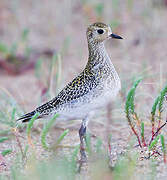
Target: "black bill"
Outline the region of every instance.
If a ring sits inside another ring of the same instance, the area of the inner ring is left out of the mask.
[[[124,39],[122,37],[112,33],[110,36],[111,38],[120,39]]]

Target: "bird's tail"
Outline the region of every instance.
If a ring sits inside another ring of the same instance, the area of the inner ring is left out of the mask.
[[[28,122],[30,119],[31,121],[31,119],[37,112],[36,111],[32,111],[32,112],[26,114],[22,116],[18,119],[16,120],[18,121],[22,121],[24,124],[24,122]],[[38,118],[40,118],[39,115]]]

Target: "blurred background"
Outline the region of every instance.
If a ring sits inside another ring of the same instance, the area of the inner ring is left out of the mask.
[[[127,123],[124,112],[124,106],[127,93],[133,81],[139,77],[145,77],[136,95],[137,101],[136,107],[139,113],[140,117],[149,122],[148,112],[150,113],[153,102],[158,93],[164,86],[167,80],[167,0],[144,0],[140,1],[136,0],[105,0],[101,1],[95,0],[42,0],[28,0],[24,1],[20,0],[0,0],[0,99],[0,119],[1,127],[0,132],[8,130],[11,125],[11,121],[10,116],[13,111],[13,107],[17,106],[16,111],[16,118],[26,112],[30,111],[43,102],[45,102],[56,95],[64,86],[68,82],[74,78],[78,73],[82,71],[87,62],[88,55],[86,33],[86,28],[92,23],[100,21],[110,25],[113,32],[123,37],[123,40],[113,40],[106,42],[106,47],[111,59],[117,70],[122,83],[122,88],[119,96],[109,111],[111,112],[112,132],[115,134],[113,138],[116,147],[118,147],[116,143],[117,140],[121,141],[124,147],[128,138],[127,134],[130,134],[127,128]],[[95,126],[90,123],[90,126],[96,135],[103,137],[106,130],[105,124],[106,120],[105,108],[102,112],[99,112],[102,116],[97,115],[92,121],[99,123]],[[80,125],[79,123],[74,132],[73,130],[65,143],[79,142],[77,131]],[[17,149],[15,141],[12,141],[12,149]],[[11,147],[11,141],[2,148]],[[13,162],[13,158],[11,155],[8,162]],[[26,144],[26,140],[21,143]]]
[[[107,42],[106,44],[108,51],[115,66],[120,75],[122,82],[122,93],[125,93],[126,87],[130,82],[131,79],[142,74],[152,76],[153,80],[160,77],[160,70],[162,75],[165,74],[165,70],[167,53],[166,49],[167,45],[167,36],[166,29],[167,23],[166,19],[167,11],[167,2],[164,0],[142,0],[144,1],[128,0],[122,2],[119,0],[106,1],[90,0],[92,1],[82,0],[66,1],[50,0],[42,2],[38,0],[35,1],[31,0],[25,1],[17,0],[7,1],[0,0],[0,82],[1,86],[7,89],[20,103],[25,105],[26,111],[34,108],[39,99],[38,95],[45,94],[49,88],[50,84],[49,79],[50,71],[48,67],[51,63],[54,55],[60,54],[60,61],[59,65],[61,70],[58,85],[53,77],[52,95],[56,93],[56,90],[62,87],[83,69],[86,64],[88,56],[86,34],[86,29],[89,24],[99,21],[109,24],[114,32],[124,37],[124,40]],[[161,76],[161,86],[163,86],[163,80]],[[57,73],[56,66],[53,73]],[[29,98],[36,93],[33,99]],[[157,84],[158,82],[152,82]]]

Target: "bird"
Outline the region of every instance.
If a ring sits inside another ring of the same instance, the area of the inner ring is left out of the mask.
[[[94,112],[100,108],[108,105],[117,95],[121,88],[121,82],[117,72],[105,48],[104,41],[111,39],[123,39],[122,37],[113,33],[110,26],[104,23],[100,22],[96,22],[88,26],[86,33],[88,46],[88,50],[89,54],[87,63],[83,71],[70,82],[60,91],[56,97],[36,108],[35,110],[20,117],[18,120],[24,123],[30,121],[33,116],[38,113],[38,118],[44,118],[52,116],[58,113],[58,120],[73,120],[78,119],[82,120],[81,126],[79,130],[80,144],[80,148],[81,160],[85,160],[87,158],[85,150],[85,138],[87,126],[89,121],[93,115]]]

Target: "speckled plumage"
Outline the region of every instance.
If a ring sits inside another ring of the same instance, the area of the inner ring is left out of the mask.
[[[97,109],[110,103],[112,99],[116,96],[121,87],[120,79],[105,49],[104,44],[104,40],[111,38],[122,39],[121,37],[112,33],[111,28],[107,25],[103,23],[94,23],[88,27],[87,32],[87,36],[89,56],[87,64],[85,68],[74,80],[67,84],[63,90],[53,99],[37,108],[33,111],[29,113],[24,115],[18,119],[24,122],[29,121],[36,113],[40,113],[39,114],[38,118],[54,115],[52,114],[59,114],[59,119],[68,119],[66,120],[75,119],[82,119],[82,124],[80,130],[79,128],[80,143],[81,161],[85,161],[86,157],[84,142],[84,139],[89,118],[93,111]]]
[[[104,44],[104,40],[108,39],[110,34],[113,34],[109,26],[103,23],[94,23],[88,27],[87,32],[88,48],[89,52],[89,56],[87,64],[85,68],[74,80],[67,84],[63,90],[52,100],[42,105],[35,110],[30,113],[24,115],[18,120],[22,120],[24,122],[28,121],[36,112],[40,113],[39,118],[52,115],[58,113],[61,119],[77,119],[81,118],[82,119],[86,117],[92,111],[100,107],[108,104],[117,94],[121,86],[119,77],[105,49]],[[98,34],[96,30],[101,29],[105,32],[102,34]]]

